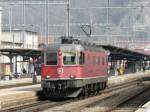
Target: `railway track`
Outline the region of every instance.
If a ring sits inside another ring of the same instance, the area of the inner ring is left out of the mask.
[[[67,103],[69,103],[69,101],[56,102],[54,101],[44,100],[46,101],[39,101],[29,104],[27,104],[20,106],[12,108],[4,109],[0,111],[1,112],[36,112],[44,110],[46,108],[57,106]]]
[[[21,112],[19,111],[24,112],[35,112],[42,111],[46,109],[54,109],[55,107],[59,107],[65,105],[70,104],[74,102],[78,102],[91,99],[96,97],[100,97],[100,100],[102,100],[116,94],[116,95],[118,94],[117,91],[123,91],[127,90],[133,86],[135,86],[141,84],[141,81],[132,81],[126,84],[122,84],[117,86],[112,87],[108,87],[108,88],[104,90],[99,93],[96,94],[98,95],[92,95],[87,98],[82,98],[70,99],[59,101],[55,101],[43,99],[40,101],[35,102],[27,104],[18,105],[17,107],[10,108],[6,108],[0,111],[1,112],[18,112],[16,111]],[[96,101],[94,100],[93,99],[93,103],[98,101]],[[87,105],[83,105],[86,106],[90,104],[85,104]],[[81,108],[77,106],[78,109]],[[92,100],[90,100],[91,104],[92,102],[91,103]],[[83,108],[82,104],[81,107],[82,108]]]
[[[138,94],[124,102],[119,105],[114,109],[113,108],[112,112],[135,112],[137,109],[142,108],[143,105],[149,101],[150,101],[150,89],[146,89],[146,90],[139,94]]]
[[[124,110],[122,109],[124,111],[120,111],[122,110],[118,107],[119,108],[115,108],[120,105],[125,103],[125,104],[129,105],[128,106],[131,104],[128,104],[124,102],[129,101],[133,98],[134,98],[139,95],[143,93],[149,89],[150,89],[150,82],[148,83],[142,82],[144,83],[138,83],[137,85],[127,89],[127,90],[120,91],[120,94],[119,92],[113,95],[111,96],[113,97],[108,97],[102,100],[99,100],[94,103],[92,103],[83,107],[82,106],[80,110],[88,112],[113,112],[111,111],[116,112],[126,112],[125,109],[126,111],[125,107]],[[132,112],[134,111],[129,111],[129,108],[127,112]],[[138,98],[137,99],[138,101]],[[132,106],[132,103],[131,105]],[[119,109],[121,110],[118,110]]]
[[[25,104],[26,105],[21,105],[16,107],[10,108],[2,109],[0,112],[39,112],[49,108],[53,108],[54,107],[63,105],[77,100],[79,99],[63,99],[62,101],[58,100],[60,101],[52,100],[54,101],[49,100],[39,101],[31,103]]]

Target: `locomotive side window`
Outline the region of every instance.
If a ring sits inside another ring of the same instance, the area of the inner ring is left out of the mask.
[[[83,52],[80,52],[79,59],[79,64],[84,64],[84,57],[85,57]]]
[[[63,61],[64,65],[72,65],[76,64],[76,53],[70,52],[64,52],[63,55]]]
[[[57,53],[47,52],[46,53],[46,65],[57,65]]]
[[[85,61],[85,54],[83,52],[82,55],[83,59],[82,57],[82,62],[84,65]]]
[[[87,55],[87,57],[86,61],[87,65],[91,65],[90,64],[91,59],[89,55]]]
[[[95,56],[93,56],[93,65],[95,65],[96,61]]]
[[[100,56],[98,56],[98,65],[100,65]]]
[[[106,64],[105,63],[105,58],[103,56],[102,61],[102,65]]]
[[[95,61],[96,65],[99,65],[100,63],[100,58],[98,57],[97,56]]]

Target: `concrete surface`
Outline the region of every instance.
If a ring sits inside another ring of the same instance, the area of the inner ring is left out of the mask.
[[[4,89],[0,89],[0,108],[8,107],[18,105],[20,104],[21,106],[22,103],[29,102],[29,100],[34,101],[38,99],[39,97],[37,93],[37,91],[40,91],[41,89],[41,85],[39,84],[35,85],[20,87],[16,87]],[[115,86],[115,85],[127,82],[134,80],[140,79],[144,77],[150,77],[150,73],[144,73],[146,74],[140,73],[136,73],[138,74],[128,74],[120,76],[115,76],[109,77],[108,82],[108,86]],[[32,79],[30,78],[26,78],[24,79],[15,79],[8,81],[0,81],[0,85],[2,86],[16,84],[27,82],[32,82]],[[40,77],[38,79],[40,82]]]
[[[39,84],[35,84],[37,85],[26,86],[22,87],[18,87],[3,89],[0,90],[0,109],[2,108],[9,107],[13,106],[20,105],[23,103],[25,103],[31,101],[36,101],[39,97],[37,93],[37,91],[40,91],[41,89],[41,85]]]
[[[5,80],[0,80],[0,87],[8,86],[13,85],[11,86],[15,85],[24,84],[29,83],[27,84],[32,83],[32,78],[19,78],[21,79],[17,78],[19,79]],[[41,76],[37,76],[37,80],[39,84],[41,81]]]

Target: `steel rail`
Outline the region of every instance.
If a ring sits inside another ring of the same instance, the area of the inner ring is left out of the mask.
[[[45,100],[35,102],[33,103],[26,104],[17,106],[18,107],[8,108],[2,109],[0,112],[14,112],[18,111],[25,112],[31,111],[29,112],[36,111],[36,112],[40,111],[54,107],[63,105],[69,103],[82,100],[85,97],[79,97],[81,98],[70,99],[64,100],[57,102],[54,100],[54,101],[43,99]],[[117,85],[112,87],[108,87],[108,88],[96,94],[96,96],[98,95],[112,93],[110,92],[115,91],[123,88],[127,88],[127,87],[135,85],[139,83],[141,81],[139,81],[135,80],[137,81],[132,81],[126,84]],[[95,94],[91,94],[88,98],[95,96]]]

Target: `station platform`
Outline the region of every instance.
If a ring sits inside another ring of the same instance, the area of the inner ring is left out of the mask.
[[[13,106],[17,104],[17,105],[23,103],[30,101],[35,101],[39,99],[39,92],[41,92],[42,88],[41,89],[41,84],[38,84],[34,85],[26,86],[14,87],[10,88],[0,89],[0,109]],[[108,78],[108,87],[114,86],[119,84],[123,84],[134,80],[142,80],[142,78],[146,77],[150,77],[150,73],[149,72],[147,73],[141,73],[131,74],[127,74],[119,76],[112,76]],[[0,86],[17,85],[17,84],[28,83],[32,83],[32,78],[25,78],[21,79],[14,79],[7,81],[0,81]],[[41,78],[39,75],[38,77],[38,82],[42,81],[41,80]]]
[[[19,86],[28,85],[32,84],[32,80],[34,80],[30,77],[31,78],[16,78],[18,79],[14,78],[11,80],[0,80],[0,88],[3,88],[11,86],[14,87],[12,86],[17,86],[21,85]],[[41,76],[37,76],[37,83],[40,83],[41,81]]]
[[[140,81],[145,80],[150,80],[150,71],[145,72],[143,73],[144,72],[133,73],[121,75],[111,76],[108,78],[108,87],[111,86],[115,86],[116,85],[125,83],[136,80],[142,80]]]

